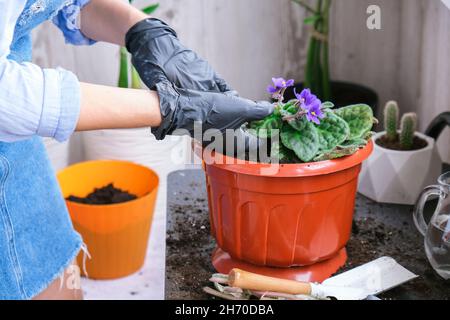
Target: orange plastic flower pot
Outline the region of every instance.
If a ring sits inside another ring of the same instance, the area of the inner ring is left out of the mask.
[[[204,153],[203,157],[206,176],[210,210],[211,229],[219,247],[234,260],[255,266],[285,268],[310,265],[336,258],[336,264],[320,275],[309,278],[318,281],[324,280],[342,266],[346,258],[344,247],[350,238],[358,177],[362,162],[372,153],[373,145],[371,141],[367,146],[351,156],[335,160],[313,163],[280,165],[276,173],[269,169],[270,165],[247,162],[238,164],[236,159],[220,156],[221,163],[217,163],[217,155]],[[219,255],[216,250],[213,261],[216,267],[223,259],[223,252]],[[226,269],[233,267],[228,263]],[[221,272],[228,272],[222,268]]]
[[[124,203],[108,205],[92,205],[82,204],[66,201],[75,229],[81,234],[91,257],[85,260],[87,276],[94,279],[112,279],[126,276],[139,270],[144,263],[159,182],[157,174],[148,168],[130,162],[118,161],[91,161],[77,164],[67,168],[58,174],[58,178],[64,197],[71,195],[84,197],[97,188],[113,183],[115,187],[125,190],[138,196],[138,199]],[[81,252],[78,258],[79,265],[83,266],[83,257]]]

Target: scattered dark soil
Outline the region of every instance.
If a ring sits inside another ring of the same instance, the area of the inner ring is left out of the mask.
[[[419,278],[387,292],[379,296],[380,298],[400,300],[405,299],[441,299],[450,300],[450,281],[445,281],[436,274],[428,262],[424,250],[424,239],[415,228],[412,219],[412,207],[408,206],[391,205],[376,203],[358,194],[355,209],[355,215],[351,238],[347,246],[348,259],[347,263],[338,273],[346,271],[381,257],[390,256],[406,268],[419,276]],[[215,241],[210,234],[208,205],[204,183],[204,173],[199,170],[185,170],[180,177],[177,172],[170,175],[168,183],[168,207],[166,283],[166,299],[212,299],[209,295],[203,293],[202,288],[211,284],[207,281],[215,271],[211,263],[211,255],[215,246]],[[427,205],[426,211],[432,213],[436,204],[432,202]]]
[[[200,198],[193,198],[190,193],[180,194],[179,199],[180,204],[174,204],[169,207],[168,223],[168,227],[166,239],[166,293],[170,292],[169,299],[192,299],[196,300],[209,298],[209,296],[203,292],[202,288],[209,285],[208,279],[215,271],[211,263],[211,254],[215,246],[215,242],[210,233],[208,206],[206,199]],[[194,188],[199,186],[193,185]]]
[[[348,270],[383,256],[389,256],[395,258],[397,262],[404,266],[411,271],[419,275],[420,277],[412,281],[378,296],[383,299],[393,299],[397,300],[408,299],[450,299],[450,282],[442,279],[436,274],[429,264],[424,253],[423,241],[413,232],[381,223],[370,217],[354,221],[354,225],[351,239],[346,247],[349,259],[346,265],[340,272]]]
[[[126,191],[117,188],[111,183],[104,187],[100,188],[95,188],[93,192],[83,198],[71,195],[65,199],[67,200],[78,203],[96,205],[104,205],[122,203],[137,199],[137,196]]]
[[[421,138],[416,136],[414,137],[413,146],[411,149],[406,149],[402,148],[398,139],[394,141],[392,141],[386,138],[386,136],[384,136],[376,140],[376,143],[380,146],[387,149],[401,151],[411,151],[423,149],[427,147],[428,145],[427,141]]]

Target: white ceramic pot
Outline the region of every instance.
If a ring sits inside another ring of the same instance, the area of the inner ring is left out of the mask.
[[[416,201],[423,188],[434,183],[440,175],[442,168],[442,163],[434,139],[420,133],[416,133],[417,136],[427,141],[428,146],[422,149],[413,151],[399,151],[387,149],[377,145],[375,141],[384,135],[385,131],[377,134],[373,137],[374,145],[374,150],[371,156],[363,163],[363,167],[359,179],[358,191],[365,196],[377,202],[398,204],[413,205]]]
[[[185,137],[168,137],[163,141],[157,141],[151,133],[149,128],[142,129],[130,129],[108,130],[93,131],[84,133],[83,138],[84,151],[86,160],[106,159],[131,161],[151,168],[160,174],[165,174],[173,170],[183,169],[186,164],[186,150],[187,143]]]

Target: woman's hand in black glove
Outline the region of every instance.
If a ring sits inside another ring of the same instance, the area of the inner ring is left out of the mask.
[[[161,139],[179,129],[187,130],[192,137],[194,133],[194,122],[201,123],[203,132],[209,129],[216,129],[223,132],[227,129],[237,129],[245,122],[262,119],[273,112],[273,106],[268,102],[255,102],[237,97],[237,93],[219,76],[206,61],[180,43],[174,30],[158,19],[149,18],[139,22],[130,29],[126,36],[126,45],[128,50],[132,55],[132,61],[141,78],[149,88],[157,90],[160,100],[162,122],[160,127],[151,129],[157,139]]]
[[[158,69],[162,70],[169,81],[179,88],[203,91],[223,92],[232,95],[237,95],[237,92],[232,90],[230,86],[213,70],[209,63],[200,57],[194,52],[181,44],[175,31],[162,21],[154,18],[149,18],[139,22],[130,29],[126,35],[126,46],[132,57],[132,62],[144,83],[152,90],[152,74]]]
[[[237,129],[244,123],[250,121],[259,120],[269,115],[273,112],[273,105],[267,101],[256,102],[231,95],[220,93],[177,88],[168,80],[161,77],[159,81],[153,87],[157,90],[160,101],[160,106],[162,118],[161,125],[157,128],[152,128],[153,134],[160,140],[180,129],[185,129],[193,138],[195,122],[201,124],[201,129],[202,133],[210,129],[216,129],[223,133],[228,129]]]

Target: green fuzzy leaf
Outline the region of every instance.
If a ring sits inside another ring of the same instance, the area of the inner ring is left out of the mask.
[[[279,163],[296,163],[300,162],[300,161],[293,151],[285,147],[282,143],[278,142],[273,142],[271,148],[271,156],[272,162],[275,162],[275,160]]]
[[[327,101],[328,102],[324,102],[321,107],[323,109],[330,109],[334,108],[335,105],[331,102]]]
[[[298,131],[302,131],[305,126],[305,119],[304,117],[299,119],[288,120],[287,123],[294,129]]]
[[[283,107],[283,109],[287,111],[292,114],[294,114],[298,111],[297,100],[289,100]]]
[[[308,122],[305,117],[301,117],[303,118],[298,118],[290,120],[284,120],[294,129],[300,131],[304,129],[306,122]],[[297,114],[296,113],[298,112],[298,108],[299,107],[295,106],[296,109],[294,111],[293,107],[291,107],[281,115],[286,116]]]
[[[340,149],[338,148],[330,152],[322,154],[314,158],[314,161],[323,161],[336,159],[351,155],[355,153],[359,150],[359,147],[350,147],[348,148]]]
[[[281,107],[279,110],[280,115],[284,116],[288,116],[296,114],[298,110],[298,106],[296,104],[296,100],[292,100],[283,105]]]
[[[350,128],[350,133],[349,140],[360,138],[366,135],[372,129],[374,122],[374,118],[372,109],[368,105],[364,104],[357,104],[334,110],[335,114],[345,120],[348,124]]]
[[[159,5],[159,3],[155,4],[154,4],[144,8],[142,10],[144,13],[149,15],[150,14],[154,12],[158,9]]]
[[[325,118],[320,120],[320,125],[316,126],[319,134],[319,144],[320,142],[319,150],[325,151],[332,150],[337,146],[344,142],[350,134],[350,128],[346,121],[336,115],[332,112],[328,111]]]
[[[366,146],[368,142],[366,139],[362,138],[356,138],[358,139],[349,140],[342,142],[344,143],[339,144],[339,147],[343,148],[356,147],[362,147]]]
[[[281,115],[273,114],[259,121],[255,121],[250,123],[249,128],[249,132],[254,135],[261,138],[267,138],[271,137],[277,133],[272,130],[280,130],[282,126],[282,120],[280,116]]]
[[[362,138],[362,139],[366,140],[367,144],[369,142],[376,133],[377,132],[371,131],[367,132]]]
[[[309,122],[304,118],[296,122],[296,130],[290,125],[284,125],[281,132],[281,139],[284,146],[291,150],[293,150],[300,160],[304,162],[309,162],[315,157],[319,150],[319,135],[314,125],[310,122]]]

